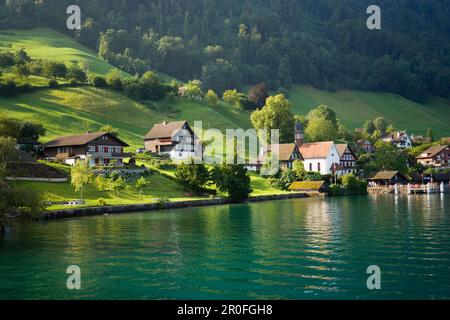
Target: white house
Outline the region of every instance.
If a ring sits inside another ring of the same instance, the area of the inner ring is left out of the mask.
[[[305,170],[308,171],[320,172],[322,175],[326,175],[333,174],[333,168],[340,164],[340,157],[336,146],[333,141],[322,142],[308,143],[302,144],[299,148],[301,155],[303,158]]]
[[[397,146],[397,148],[404,149],[408,148],[412,146],[412,141],[406,131],[396,131],[398,132],[386,133],[386,134],[382,136],[382,140],[393,144]]]
[[[203,156],[203,146],[194,132],[186,121],[180,121],[178,122],[164,123],[155,124],[144,139],[145,149],[150,152],[169,155],[172,160],[177,161],[184,161]]]

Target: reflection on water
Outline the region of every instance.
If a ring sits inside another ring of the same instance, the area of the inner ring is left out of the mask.
[[[17,224],[9,227],[0,241],[0,298],[51,298],[118,299],[123,298],[162,299],[287,299],[344,298],[357,299],[450,298],[450,226],[449,211],[450,199],[449,195],[407,196],[375,195],[366,197],[319,199],[304,199],[203,208],[191,208],[171,211],[54,221],[31,224]],[[82,273],[82,290],[75,292],[65,289],[66,267],[74,264],[80,266]],[[367,267],[376,264],[382,269],[382,290],[373,292],[366,289]]]

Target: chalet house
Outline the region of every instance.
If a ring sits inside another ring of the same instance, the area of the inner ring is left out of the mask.
[[[323,175],[328,175],[333,174],[333,167],[336,167],[336,164],[340,164],[340,157],[334,141],[328,141],[324,142],[306,143],[301,145],[299,150],[304,160],[305,171],[311,171],[319,172]],[[338,175],[342,175],[342,172],[339,172]]]
[[[393,185],[398,184],[406,185],[409,181],[407,177],[401,173],[397,171],[383,171],[378,173],[373,177],[369,179],[368,178],[369,185],[370,187],[379,186],[389,186]]]
[[[372,143],[368,140],[362,139],[358,141],[357,144],[358,151],[363,151],[367,153],[375,153],[376,150]]]
[[[404,149],[408,148],[412,146],[412,141],[408,134],[404,131],[399,131],[397,132],[387,133],[382,136],[381,138],[383,141],[391,143],[397,146],[397,148]]]
[[[98,165],[108,165],[113,161],[118,165],[123,165],[123,159],[131,155],[124,153],[124,148],[129,146],[128,144],[116,137],[110,133],[102,132],[97,133],[90,133],[79,135],[61,137],[44,144],[44,155],[46,159],[54,160],[58,160],[70,165],[74,165],[79,160],[86,160],[91,166]]]
[[[341,170],[343,170],[345,175],[346,174],[353,173],[357,173],[357,165],[356,163],[358,159],[357,157],[348,144],[336,144],[336,146],[340,159],[340,164]]]
[[[417,162],[425,166],[430,167],[450,167],[450,148],[447,144],[447,146],[433,146],[428,149],[421,154],[416,158]]]
[[[269,153],[273,152],[278,159],[280,166],[282,170],[292,169],[294,161],[299,160],[303,160],[300,152],[296,144],[292,143],[290,144],[285,144],[269,145],[267,149]],[[267,152],[266,155],[267,157]]]
[[[172,160],[185,161],[191,158],[203,157],[203,146],[189,125],[187,121],[180,121],[178,122],[164,123],[155,124],[144,138],[145,150],[153,153],[169,155]]]

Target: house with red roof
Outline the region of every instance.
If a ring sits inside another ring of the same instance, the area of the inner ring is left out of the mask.
[[[327,141],[323,142],[306,143],[302,144],[299,149],[304,161],[305,170],[308,171],[320,172],[323,175],[337,174],[338,176],[342,175],[340,168],[340,157],[336,145],[333,141]]]

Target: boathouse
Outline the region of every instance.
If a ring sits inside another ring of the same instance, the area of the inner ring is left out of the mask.
[[[389,186],[399,184],[405,185],[408,183],[409,179],[404,175],[398,171],[381,171],[383,172],[379,172],[373,177],[368,179],[369,183],[369,186],[373,187],[374,186]]]
[[[292,183],[289,188],[290,191],[298,192],[311,193],[324,193],[328,192],[329,188],[325,181],[298,181]]]

